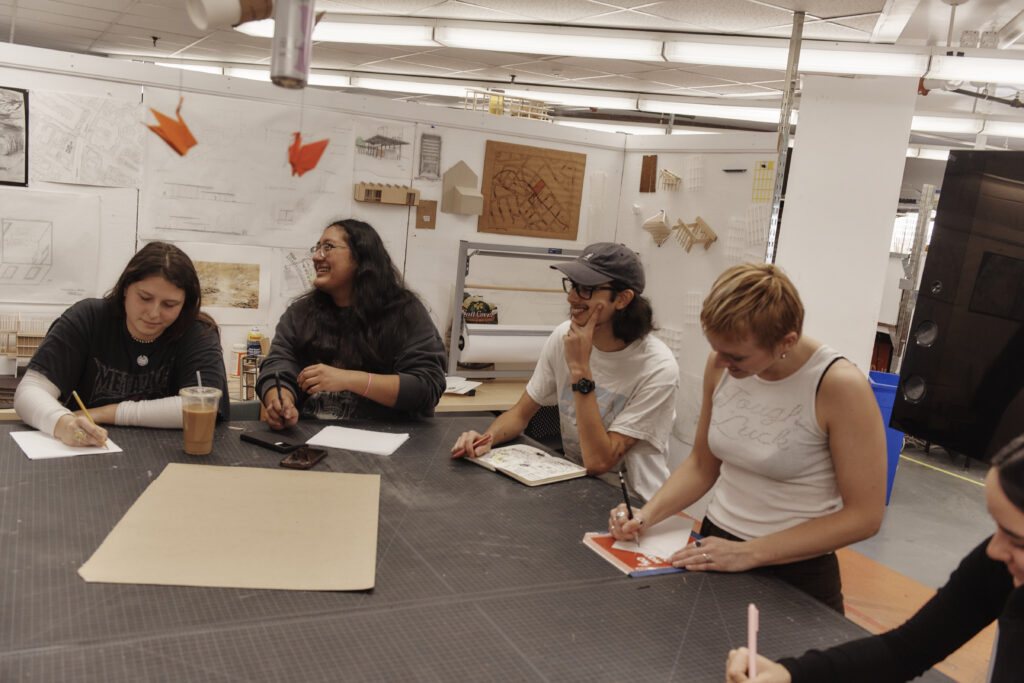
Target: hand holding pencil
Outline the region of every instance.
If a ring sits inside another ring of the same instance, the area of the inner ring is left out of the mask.
[[[756,655],[756,664],[757,670],[755,675],[751,677],[748,669],[749,665],[750,653],[747,647],[741,647],[729,651],[726,664],[726,675],[725,679],[727,683],[791,683],[791,676],[788,670],[781,665],[760,655]]]
[[[81,409],[78,413],[73,413],[62,416],[55,425],[53,436],[68,446],[84,447],[105,446],[108,436],[106,430],[96,424],[78,396],[76,391],[73,395]]]
[[[457,458],[465,456],[472,457],[478,457],[489,451],[492,439],[492,435],[489,432],[482,435],[474,431],[470,430],[461,434],[454,445],[451,450],[452,458]]]

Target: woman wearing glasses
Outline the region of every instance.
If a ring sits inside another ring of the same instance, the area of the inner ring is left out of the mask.
[[[311,250],[316,273],[312,289],[290,305],[278,323],[269,354],[261,365],[257,391],[266,409],[268,423],[277,430],[294,424],[301,416],[327,419],[384,418],[431,415],[444,390],[446,361],[443,344],[423,304],[404,284],[377,232],[367,223],[350,219],[331,223]]]
[[[672,563],[692,571],[754,571],[784,580],[840,612],[844,611],[836,549],[876,534],[883,517],[885,493],[885,438],[879,408],[864,373],[832,349],[802,334],[804,309],[793,283],[771,264],[746,263],[729,268],[718,277],[703,305],[700,322],[712,350],[705,367],[702,406],[691,454],[644,507],[629,520],[624,505],[610,511],[609,530],[622,541],[693,504],[714,487],[701,530],[705,538],[699,547],[691,544],[671,556]]]
[[[558,405],[563,449],[567,457],[585,466],[589,474],[599,476],[621,468],[627,469],[629,484],[635,493],[646,500],[666,480],[668,443],[672,427],[679,370],[674,357],[665,344],[649,333],[653,330],[653,314],[648,300],[641,295],[645,284],[644,270],[637,255],[622,244],[599,243],[588,246],[576,260],[553,266],[567,276],[563,281],[570,309],[570,319],[557,327],[549,338],[523,395],[513,408],[499,416],[486,430],[484,436],[472,431],[462,434],[452,448],[453,454],[463,449],[472,458],[483,454],[493,446],[517,437],[542,405]]]

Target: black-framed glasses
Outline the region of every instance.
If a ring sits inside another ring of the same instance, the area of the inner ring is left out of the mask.
[[[601,286],[588,286],[577,283],[568,278],[562,278],[563,289],[567,295],[574,290],[581,300],[590,300],[595,292],[604,290],[615,291],[615,288],[607,285]]]
[[[310,247],[310,254],[314,256],[321,252],[324,257],[328,256],[331,251],[339,248],[344,249],[348,246],[335,244],[328,242],[322,242]]]

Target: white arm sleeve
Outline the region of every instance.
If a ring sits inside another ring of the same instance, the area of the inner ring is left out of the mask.
[[[172,396],[159,399],[140,401],[123,401],[118,404],[115,416],[115,424],[123,426],[139,426],[161,428],[181,429],[183,424],[182,409],[182,404],[180,396]]]
[[[72,412],[59,403],[60,389],[41,373],[34,370],[28,370],[18,384],[14,399],[14,408],[19,417],[27,424],[49,435],[53,435],[55,427],[60,418]]]

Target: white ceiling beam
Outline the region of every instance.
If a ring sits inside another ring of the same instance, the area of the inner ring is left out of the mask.
[[[920,0],[887,0],[873,31],[871,38],[871,43],[895,43],[902,33],[919,4]]]

